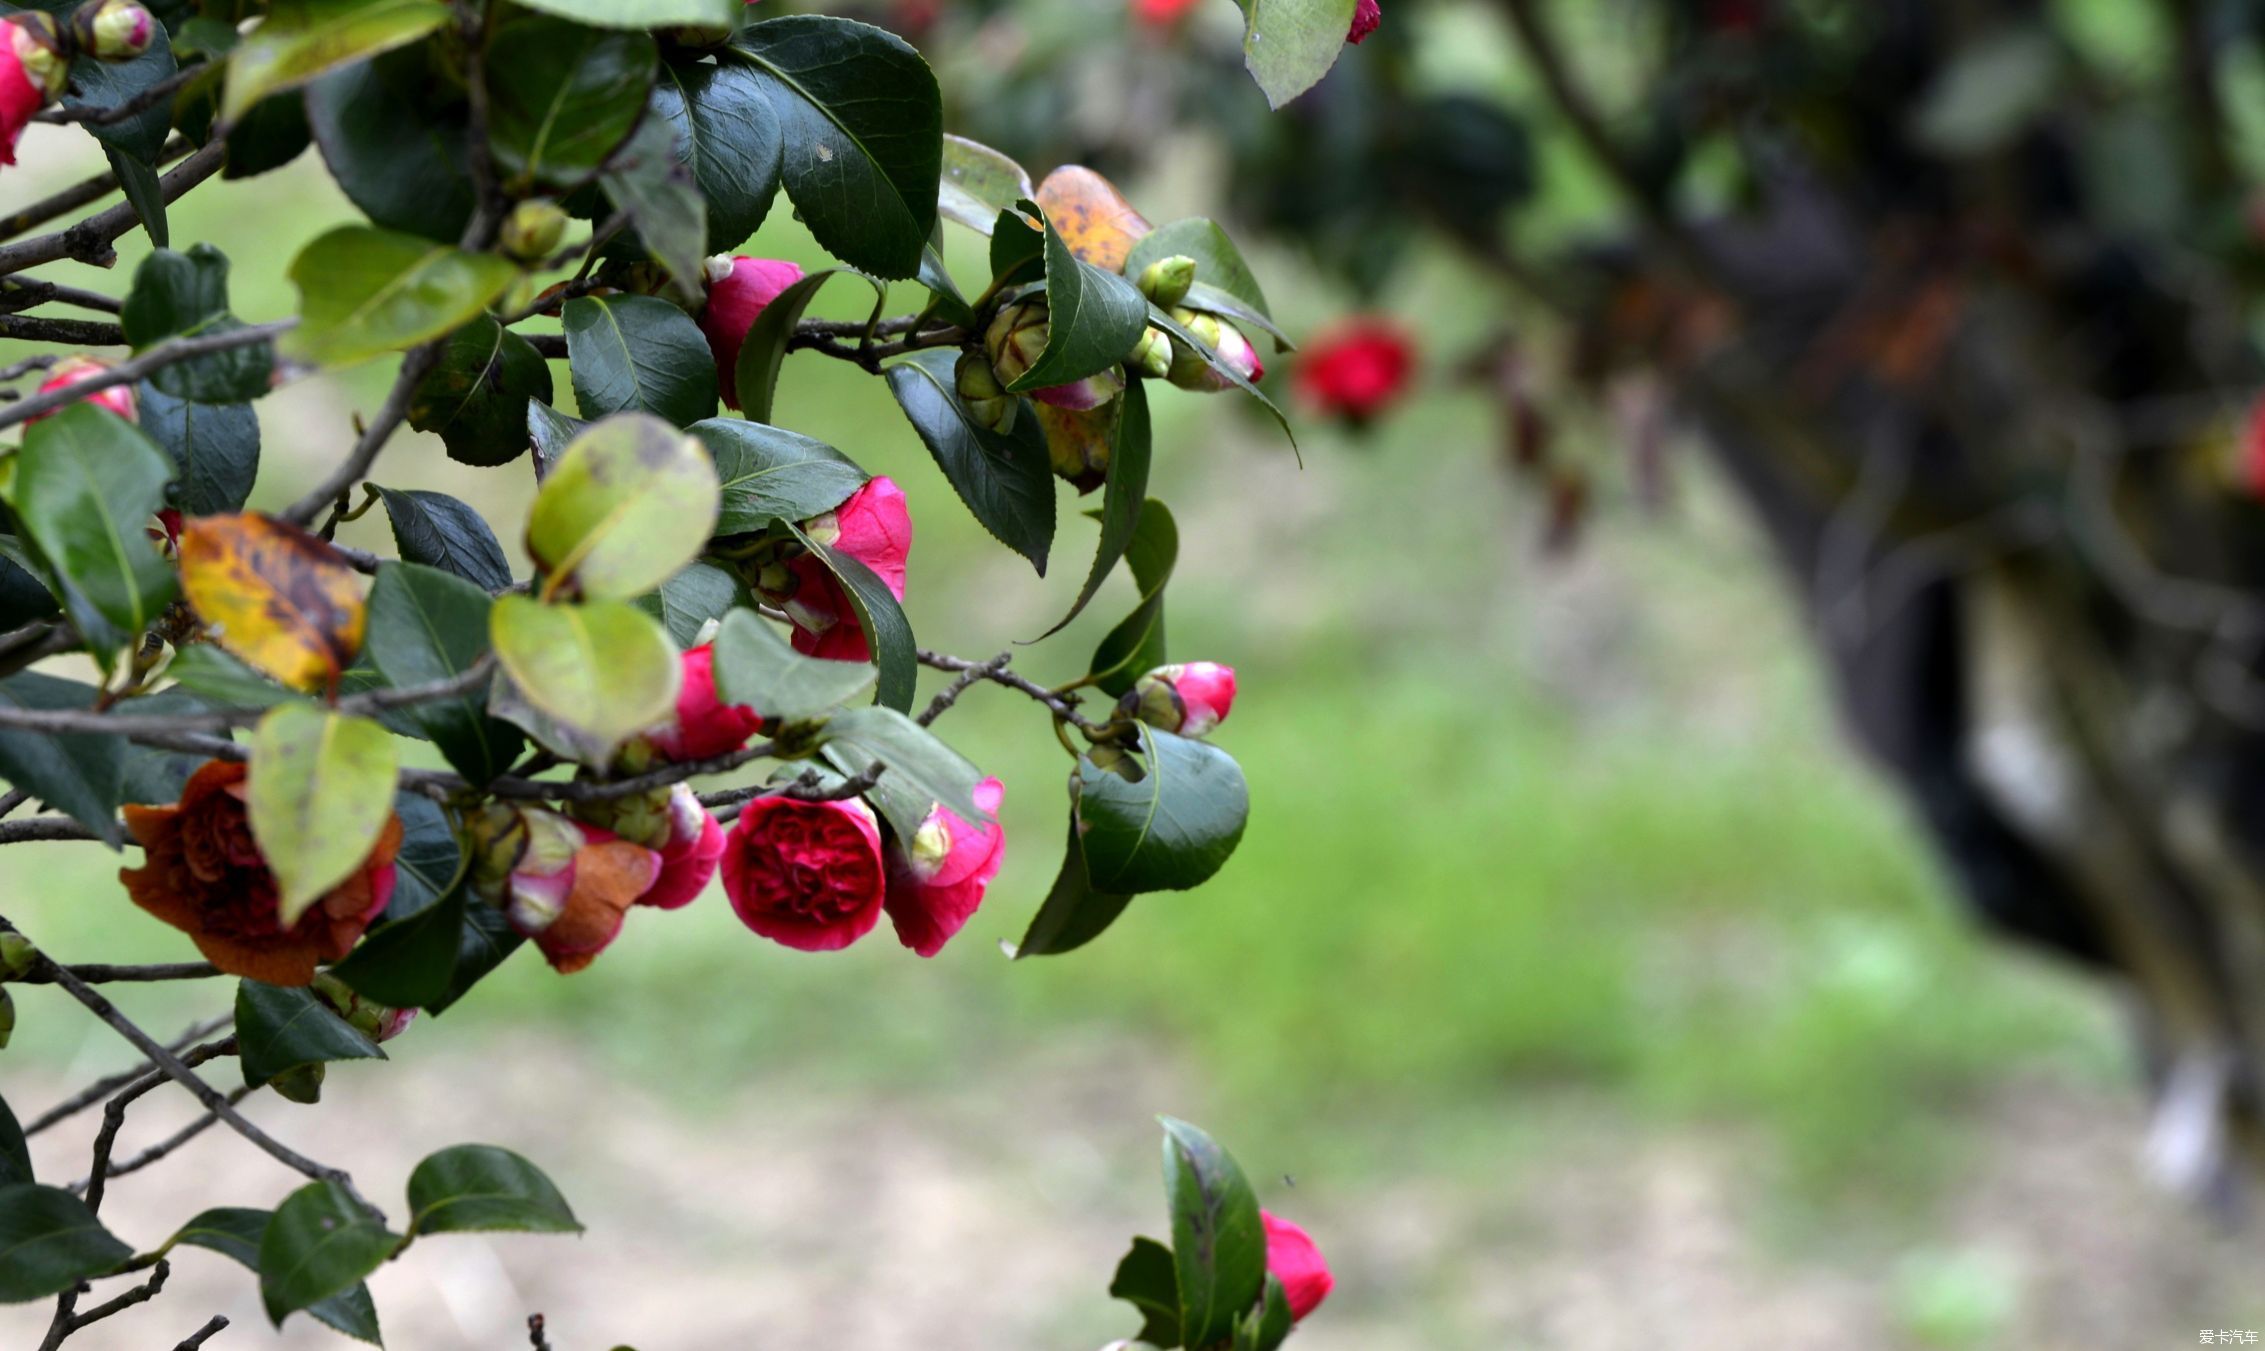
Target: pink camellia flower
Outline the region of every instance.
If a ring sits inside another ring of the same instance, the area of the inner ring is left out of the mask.
[[[752,706],[721,704],[714,678],[712,645],[702,645],[681,654],[682,676],[674,721],[645,738],[667,759],[677,762],[706,760],[742,749],[759,730],[763,719]]]
[[[1233,667],[1207,661],[1161,666],[1141,676],[1120,703],[1124,711],[1161,730],[1191,737],[1204,736],[1227,718],[1236,695],[1236,676]]]
[[[831,951],[845,948],[873,929],[882,912],[887,890],[878,825],[870,808],[858,800],[813,802],[774,796],[750,801],[728,836],[721,864],[726,893],[742,922],[757,934],[801,951]]]
[[[679,782],[669,791],[669,835],[658,847],[661,864],[657,878],[635,903],[662,909],[678,909],[700,896],[713,877],[726,847],[722,825],[702,806],[690,786]]]
[[[110,363],[89,356],[73,356],[57,361],[37,390],[41,393],[66,389],[91,377],[107,373],[111,368]],[[105,409],[129,421],[137,418],[137,404],[131,384],[115,384],[86,395],[83,400]],[[61,409],[31,417],[27,422],[37,422]]]
[[[885,907],[901,942],[923,958],[935,956],[979,908],[987,887],[1002,866],[1004,850],[1003,828],[996,820],[980,827],[937,805],[911,840],[894,842],[888,852],[888,886]],[[995,778],[987,778],[974,790],[975,805],[995,818],[1003,798],[1003,785]]]
[[[1262,1210],[1261,1217],[1267,1240],[1267,1266],[1269,1273],[1281,1281],[1293,1321],[1301,1321],[1323,1302],[1334,1288],[1334,1278],[1318,1247],[1302,1227]]]
[[[1362,42],[1381,25],[1381,10],[1379,0],[1358,0],[1347,38],[1348,42],[1356,45]]]
[[[1155,28],[1166,28],[1177,24],[1195,7],[1199,0],[1132,0],[1131,7],[1133,15],[1142,23]]]
[[[858,560],[874,572],[900,602],[905,594],[906,564],[912,541],[912,525],[903,491],[886,476],[871,479],[834,511],[801,523],[808,536]],[[796,651],[825,659],[868,662],[873,657],[854,608],[838,580],[818,557],[804,553],[787,562],[793,588],[781,601],[794,626],[791,642]]]
[[[709,343],[717,370],[719,391],[727,407],[740,408],[735,382],[736,362],[749,330],[764,310],[781,292],[804,277],[803,269],[791,261],[720,255],[707,260],[708,298],[697,320]]]
[[[14,165],[17,139],[34,114],[62,93],[68,67],[55,40],[54,20],[48,15],[31,13],[0,20],[0,164]]]
[[[543,809],[525,808],[518,811],[525,838],[495,896],[513,927],[532,940],[555,970],[568,975],[583,969],[617,937],[628,909],[654,887],[663,867],[660,853],[619,839],[610,832]]]
[[[1414,342],[1401,328],[1383,319],[1357,319],[1307,346],[1296,370],[1296,388],[1303,399],[1320,411],[1358,425],[1368,422],[1400,397],[1408,387],[1416,356]]]

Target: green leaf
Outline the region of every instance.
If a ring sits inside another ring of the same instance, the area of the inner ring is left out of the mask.
[[[284,687],[214,644],[195,644],[175,653],[164,674],[213,707],[263,711],[287,700],[304,700],[305,696]]]
[[[527,7],[597,27],[645,29],[678,25],[702,28],[731,27],[740,21],[743,0],[523,0]]]
[[[1181,1332],[1189,1346],[1207,1347],[1233,1336],[1235,1321],[1261,1298],[1266,1274],[1266,1243],[1257,1200],[1235,1160],[1198,1127],[1164,1116],[1163,1179],[1171,1213]]]
[[[51,734],[19,729],[0,729],[0,777],[86,826],[114,850],[122,843],[116,812],[124,790],[124,743],[120,738],[88,734]],[[0,681],[0,704],[24,710],[92,710],[97,691],[89,685],[27,670]]]
[[[258,723],[250,743],[247,804],[252,833],[277,881],[282,926],[294,925],[308,907],[363,866],[392,815],[396,762],[394,742],[378,723],[295,702],[277,705]]]
[[[71,63],[63,109],[74,114],[105,113],[124,106],[177,74],[176,59],[163,24],[153,25],[149,48],[131,60],[105,61],[86,54]],[[171,128],[171,99],[164,99],[120,120],[86,120],[80,124],[109,151],[137,164],[148,165],[156,160]],[[161,211],[153,228],[153,237],[164,234]]]
[[[1090,754],[1079,759],[1076,782],[1077,816],[1088,875],[1097,889],[1129,893],[1189,889],[1211,878],[1234,851],[1248,821],[1248,793],[1241,771],[1229,755],[1208,743],[1143,726],[1138,729],[1142,754],[1117,768],[1139,773],[1137,779],[1096,766]]]
[[[868,283],[874,290],[877,305],[885,300],[887,290],[879,281],[845,269],[826,269],[804,277],[784,289],[764,307],[747,332],[736,359],[731,387],[747,420],[767,424],[771,419],[777,382],[790,341],[805,310],[827,280],[836,275],[853,276]]]
[[[697,252],[728,252],[741,244],[764,222],[779,187],[784,134],[772,109],[764,77],[742,64],[664,64],[653,93],[652,112],[672,130],[674,157],[688,167],[706,206],[706,242]]]
[[[659,115],[647,116],[627,143],[613,154],[599,177],[608,198],[625,215],[647,253],[671,275],[674,293],[690,304],[704,299],[702,268],[707,245],[709,207],[692,172],[676,154],[674,129]]]
[[[0,1187],[29,1183],[34,1180],[27,1142],[19,1122],[4,1098],[0,1098]]]
[[[177,579],[148,536],[151,517],[161,504],[173,466],[142,432],[105,410],[79,402],[27,428],[8,498],[25,530],[49,563],[101,618],[128,635],[139,635],[176,595]]]
[[[1151,459],[1151,426],[1144,380],[1130,381],[1123,397],[1123,414],[1107,472],[1096,555],[1086,579],[1069,612],[1040,638],[1051,636],[1073,621],[1093,598],[1131,542],[1145,500]]]
[[[1240,0],[1246,9],[1245,64],[1273,107],[1278,109],[1322,80],[1346,47],[1356,0]]]
[[[736,609],[754,605],[743,582],[733,573],[708,563],[695,562],[634,603],[643,611],[661,621],[678,648],[689,649],[697,644],[700,633],[711,620],[720,621]]]
[[[1237,1323],[1234,1346],[1235,1351],[1274,1351],[1287,1339],[1295,1324],[1287,1299],[1286,1291],[1280,1279],[1270,1273],[1266,1278],[1263,1297],[1259,1306],[1246,1312]]]
[[[264,96],[303,84],[327,71],[418,40],[448,21],[449,8],[436,0],[275,0],[266,17],[238,44],[230,56],[222,110],[223,121],[235,122]]]
[[[1126,278],[1078,259],[1050,220],[1045,239],[1046,290],[1049,326],[1047,344],[1036,361],[1006,386],[1012,392],[1025,392],[1073,382],[1119,365],[1141,340],[1147,325],[1148,303]]]
[[[592,424],[588,421],[564,414],[548,404],[530,402],[528,409],[528,428],[535,455],[538,482],[547,478],[568,445]]]
[[[236,1032],[244,1084],[256,1088],[299,1066],[351,1059],[387,1058],[379,1046],[343,1018],[327,1001],[307,988],[274,986],[248,979],[240,981],[235,1004]]]
[[[987,236],[992,234],[999,214],[1032,197],[1036,191],[1026,170],[1010,157],[984,144],[948,133],[943,138],[938,214]]]
[[[172,461],[175,473],[166,498],[189,516],[240,512],[249,498],[257,476],[261,441],[258,418],[248,403],[207,404],[174,397],[146,381],[136,386],[138,426]]]
[[[210,1209],[193,1218],[165,1244],[166,1251],[178,1245],[197,1246],[226,1256],[253,1271],[258,1272],[259,1246],[271,1218],[271,1211],[249,1208],[227,1207]],[[382,1343],[374,1304],[365,1285],[358,1283],[342,1293],[307,1306],[306,1313],[337,1331],[372,1344]]]
[[[469,1144],[444,1149],[426,1157],[413,1171],[407,1184],[412,1234],[479,1231],[580,1232],[583,1228],[556,1187],[540,1170],[516,1153],[494,1146]]]
[[[714,669],[718,691],[726,704],[750,704],[767,719],[796,722],[817,719],[863,694],[876,679],[873,668],[864,664],[814,658],[797,653],[771,622],[748,610],[738,610],[726,617],[714,640]]]
[[[837,507],[864,485],[869,476],[839,451],[813,438],[758,422],[720,418],[698,422],[688,429],[710,451],[721,487],[721,503],[715,534],[732,535],[760,531],[775,521],[803,521]]]
[[[154,165],[106,146],[105,158],[118,181],[122,194],[133,209],[153,245],[161,248],[169,246],[169,229],[162,184]]]
[[[555,392],[548,362],[527,339],[502,327],[493,317],[483,314],[448,337],[434,366],[416,386],[407,414],[411,427],[440,435],[451,459],[477,466],[496,466],[515,460],[529,449],[527,406],[531,399],[549,404]]]
[[[398,490],[378,487],[395,536],[397,551],[403,560],[441,569],[465,579],[492,595],[512,586],[511,570],[498,540],[475,508],[446,494],[427,490]]]
[[[988,254],[994,277],[994,288],[1002,290],[1008,286],[1040,280],[1044,274],[1046,234],[1036,222],[1043,219],[1034,203],[1026,200],[1001,212],[995,221]]]
[[[239,181],[284,167],[305,151],[311,143],[305,100],[298,89],[261,99],[227,135],[223,180]],[[216,114],[220,71],[201,85],[204,104]]]
[[[1136,608],[1101,640],[1090,664],[1089,679],[1111,696],[1123,696],[1143,673],[1165,663],[1164,591],[1176,564],[1178,545],[1176,524],[1164,504],[1151,498],[1143,507],[1125,557],[1142,597]]]
[[[785,189],[821,246],[854,268],[885,278],[914,277],[937,216],[942,148],[941,100],[935,77],[915,49],[887,31],[849,20],[813,14],[768,20],[740,31],[729,51],[761,71],[787,149],[780,164]]]
[[[397,793],[395,810],[405,830],[396,859],[396,887],[384,913],[387,920],[396,920],[432,907],[455,885],[465,864],[464,853],[448,810],[419,793],[406,790]]]
[[[1187,256],[1197,263],[1196,280],[1215,288],[1270,321],[1272,314],[1256,277],[1226,232],[1209,219],[1197,217],[1171,222],[1152,231],[1133,244],[1124,268],[1124,276],[1137,280],[1149,265],[1173,256]]]
[[[171,337],[215,335],[246,328],[229,310],[227,283],[229,261],[212,245],[199,243],[185,253],[159,248],[140,264],[122,308],[121,321],[124,336],[137,352]],[[271,385],[274,363],[272,346],[265,342],[170,365],[153,374],[150,382],[168,395],[211,404],[243,403],[266,395]]]
[[[594,599],[630,599],[652,590],[699,554],[714,531],[721,499],[717,470],[699,440],[647,415],[627,414],[606,418],[575,438],[545,480],[529,514],[527,549],[554,580],[545,586],[565,584]]]
[[[366,652],[387,683],[398,688],[446,680],[470,670],[489,650],[490,593],[472,583],[444,571],[411,563],[381,563],[368,601]],[[485,714],[485,687],[444,699],[426,700],[400,710],[401,715],[439,748],[451,765],[474,785],[484,785],[510,768],[523,746],[519,730]]]
[[[820,544],[804,532],[799,523],[788,523],[788,530],[831,571],[851,602],[879,670],[878,701],[888,708],[908,711],[917,685],[917,648],[914,635],[898,601],[885,582],[863,562],[827,544]]]
[[[929,731],[893,708],[872,706],[844,710],[832,716],[825,725],[823,751],[827,759],[849,775],[860,774],[878,761],[886,770],[869,796],[901,837],[909,840],[938,804],[969,822],[985,822],[992,818],[977,806],[973,795],[983,773]]]
[[[1144,1319],[1138,1339],[1159,1347],[1177,1346],[1181,1343],[1176,1267],[1171,1250],[1153,1239],[1137,1236],[1117,1267],[1108,1291],[1111,1297],[1132,1304]]]
[[[405,1240],[385,1229],[382,1219],[357,1201],[338,1183],[318,1180],[292,1193],[273,1214],[261,1236],[257,1258],[262,1297],[268,1315],[278,1327],[289,1313],[352,1291],[400,1248]]]
[[[1295,433],[1278,405],[1232,365],[1222,360],[1217,352],[1160,308],[1152,304],[1147,306],[1148,322],[1167,333],[1202,357],[1206,364],[1226,378],[1234,387],[1256,399],[1264,406],[1296,447]]]
[[[345,365],[412,346],[454,330],[476,318],[519,274],[515,265],[500,256],[469,253],[419,237],[350,224],[331,230],[305,247],[290,266],[290,275],[301,296],[301,324],[284,338],[283,347],[295,358],[316,365]]]
[[[1042,905],[1014,952],[1015,959],[1069,952],[1090,943],[1113,923],[1132,898],[1127,894],[1100,892],[1092,886],[1077,836],[1077,820],[1072,813],[1063,863]]]
[[[539,184],[568,189],[588,181],[637,124],[653,83],[658,47],[647,32],[594,28],[522,10],[504,10],[490,29],[485,65],[490,102],[490,142],[499,165],[516,190]]]
[[[467,895],[461,888],[451,891],[437,903],[371,930],[349,955],[330,971],[360,995],[393,1008],[425,1008],[449,997],[467,922]]]
[[[2060,41],[2042,24],[2014,24],[1960,47],[1919,99],[1911,120],[1912,135],[1925,148],[1953,156],[1982,154],[2005,146],[2042,116],[2058,95],[2064,70]]]
[[[22,1303],[66,1291],[82,1279],[111,1271],[132,1257],[133,1249],[109,1233],[80,1199],[63,1189],[29,1184],[0,1187],[0,1303]]]
[[[680,427],[713,415],[717,402],[715,366],[706,338],[682,308],[652,296],[619,295],[602,297],[579,297],[567,302],[563,311],[572,385],[579,410],[586,418],[626,411],[648,412]]]
[[[499,908],[467,900],[464,910],[465,922],[459,937],[459,949],[449,990],[445,997],[425,1005],[431,1013],[440,1014],[466,995],[470,990],[524,944],[525,940]]]
[[[491,634],[498,656],[523,696],[536,710],[579,734],[583,749],[594,758],[609,752],[630,736],[662,723],[672,715],[682,672],[676,649],[655,621],[637,607],[614,600],[574,605],[545,605],[522,595],[506,595],[496,602],[491,613]]]
[[[463,97],[445,91],[427,48],[414,48],[331,73],[309,85],[304,94],[310,128],[334,179],[354,205],[379,226],[448,242],[460,238],[475,206],[475,191],[468,167]]]
[[[979,522],[999,541],[1028,559],[1043,577],[1056,525],[1055,491],[1046,445],[1034,417],[1019,416],[1008,433],[999,433],[975,422],[956,393],[955,353],[941,349],[916,353],[885,371],[889,388],[952,487]]]

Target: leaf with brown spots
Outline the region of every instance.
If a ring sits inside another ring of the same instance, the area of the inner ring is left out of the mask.
[[[1078,259],[1107,271],[1121,272],[1134,244],[1153,228],[1105,177],[1083,166],[1065,165],[1050,172],[1038,188],[1035,201]]]
[[[330,690],[355,657],[364,639],[365,607],[359,575],[325,540],[299,528],[258,514],[200,517],[187,522],[180,541],[182,581],[187,599],[224,649],[289,687],[309,691]]]

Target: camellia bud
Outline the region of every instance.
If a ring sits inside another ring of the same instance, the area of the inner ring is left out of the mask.
[[[955,366],[955,389],[969,415],[979,424],[1002,435],[1011,430],[1019,407],[1019,400],[1005,391],[989,363],[981,353],[969,351],[962,354]]]
[[[1183,255],[1173,255],[1151,264],[1143,270],[1136,283],[1139,289],[1151,302],[1167,310],[1179,305],[1186,297],[1196,278],[1197,264],[1193,258]]]
[[[527,263],[540,262],[558,249],[565,235],[569,219],[566,212],[547,198],[519,202],[506,217],[500,228],[499,241],[504,253],[515,260]]]
[[[375,1042],[384,1042],[404,1031],[416,1018],[418,1010],[393,1008],[362,997],[337,976],[325,971],[315,977],[310,988],[334,1008],[344,1020]]]
[[[111,363],[91,356],[75,355],[56,362],[38,388],[41,393],[64,389],[112,370]],[[136,394],[130,384],[114,384],[84,396],[84,400],[130,421],[137,420]],[[29,422],[37,422],[59,410],[30,417]]]
[[[1172,312],[1174,320],[1217,356],[1219,363],[1232,369],[1246,381],[1255,382],[1264,375],[1264,367],[1255,350],[1239,330],[1215,316],[1182,308]],[[1175,387],[1200,392],[1218,392],[1235,386],[1208,358],[1184,342],[1175,341],[1169,380]]]
[[[1004,387],[1013,385],[1039,361],[1050,340],[1049,312],[1044,299],[1030,299],[1000,310],[986,330],[985,344],[997,381]],[[1113,368],[1077,381],[1030,391],[1032,399],[1076,412],[1100,407],[1123,393],[1124,377]]]
[[[71,22],[74,37],[80,50],[105,61],[124,61],[134,59],[148,50],[153,40],[156,23],[151,13],[133,0],[92,0],[74,12]]]
[[[11,1038],[16,1022],[16,1013],[12,995],[4,988],[0,988],[0,1049],[5,1049]]]
[[[326,1065],[320,1061],[293,1067],[273,1076],[266,1085],[286,1100],[305,1105],[312,1105],[319,1101],[326,1072]]]
[[[1237,690],[1234,668],[1209,661],[1161,666],[1141,676],[1120,702],[1120,712],[1158,729],[1189,737],[1202,737],[1226,720]]]
[[[17,980],[27,975],[39,959],[40,953],[30,941],[18,932],[0,933],[0,981]]]
[[[1146,376],[1161,379],[1168,377],[1173,366],[1173,351],[1170,337],[1160,329],[1151,326],[1145,330],[1143,336],[1127,360],[1128,367]]]

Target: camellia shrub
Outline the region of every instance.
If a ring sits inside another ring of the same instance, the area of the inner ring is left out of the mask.
[[[984,902],[1008,843],[996,815],[1008,790],[935,730],[978,684],[1026,699],[1071,758],[1062,865],[1012,955],[1064,954],[1098,937],[1136,895],[1197,887],[1228,862],[1248,814],[1243,774],[1216,743],[1237,691],[1232,667],[1169,652],[1162,609],[1178,546],[1173,516],[1148,494],[1152,398],[1260,392],[1262,342],[1287,350],[1248,266],[1208,219],[1152,225],[1098,173],[1066,165],[1036,181],[1007,156],[945,133],[938,83],[912,45],[864,22],[717,0],[97,0],[0,16],[0,162],[34,120],[84,132],[107,171],[0,218],[0,336],[39,346],[1,371],[0,425],[21,437],[0,459],[0,842],[96,841],[125,853],[118,896],[180,932],[183,960],[146,966],[59,959],[21,915],[0,917],[0,980],[56,986],[135,1049],[139,1065],[25,1119],[0,1101],[0,1302],[55,1301],[43,1351],[160,1293],[173,1254],[202,1247],[250,1267],[274,1322],[301,1312],[355,1338],[380,1340],[365,1277],[413,1243],[467,1230],[578,1231],[562,1190],[530,1161],[490,1144],[446,1148],[382,1188],[301,1151],[238,1110],[251,1092],[317,1103],[328,1063],[382,1057],[525,947],[567,977],[704,895],[714,879],[751,935],[810,953],[850,947],[882,926],[922,958],[940,952]],[[1056,632],[1123,566],[1140,599],[1066,685],[920,646],[900,604],[917,573],[906,494],[835,448],[772,421],[787,355],[810,351],[877,376],[979,527],[1044,574],[1057,544],[1059,479],[1098,498],[1099,542]],[[1170,1241],[1137,1240],[1110,1288],[1139,1309],[1146,1346],[1266,1351],[1329,1292],[1331,1274],[1305,1232],[1264,1212],[1232,1159],[1196,1127],[1165,1121]],[[237,240],[176,240],[167,211],[184,193],[259,175],[313,153],[364,219],[323,233],[288,262],[298,313],[254,324],[231,312],[229,247],[263,265],[257,220]],[[258,511],[259,399],[311,373],[385,361],[398,372],[301,497]],[[170,1157],[215,1123],[241,1134],[303,1183],[279,1197],[260,1179],[163,1235],[114,1235],[100,1216],[107,1182]],[[1306,89],[1380,17],[1372,0],[1254,0],[1248,65],[1275,103]],[[436,435],[455,461],[536,475],[526,519],[500,522],[390,470],[383,453],[404,426]],[[164,1042],[111,1004],[105,983],[235,979],[230,1010]],[[26,1137],[101,1108],[88,1174],[70,1187],[34,1177]],[[734,256],[783,196],[838,267]],[[133,1103],[172,1084],[205,1109],[191,1127],[133,1153],[119,1145]],[[154,247],[112,295],[44,278],[51,263],[115,264],[117,242],[138,229]],[[987,276],[954,276],[942,262],[946,226],[987,237]],[[393,557],[337,543],[338,526],[376,511],[392,525]],[[874,299],[865,320],[805,318],[826,286]],[[498,540],[518,532],[534,570],[519,576]],[[913,313],[890,314],[891,280],[919,295]]]

